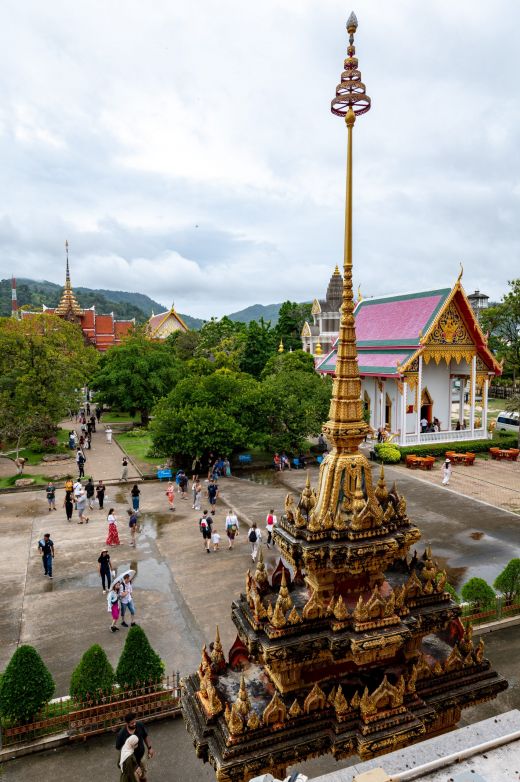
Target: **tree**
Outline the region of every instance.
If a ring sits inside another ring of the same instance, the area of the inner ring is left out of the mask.
[[[489,345],[499,358],[503,358],[505,362],[505,371],[511,374],[515,381],[520,371],[520,277],[508,282],[511,289],[503,298],[501,303],[482,312],[481,323],[484,329],[489,331]]]
[[[254,320],[249,323],[247,327],[246,336],[243,355],[240,364],[240,368],[244,371],[258,378],[261,374],[268,360],[272,356],[276,356],[277,346],[278,346],[276,330],[272,328],[270,322],[266,323],[262,317],[258,322]]]
[[[226,368],[232,371],[239,371],[240,365],[245,348],[246,336],[246,324],[233,321],[225,316],[219,320],[213,318],[204,324],[200,331],[199,340],[194,353],[195,358],[205,358],[215,363],[215,368]]]
[[[494,591],[484,579],[475,577],[467,582],[462,588],[461,595],[464,601],[469,602],[476,611],[481,611],[495,604],[496,596]]]
[[[303,371],[315,376],[314,360],[312,355],[301,349],[289,352],[278,353],[272,356],[266,363],[261,375],[262,380],[271,375],[285,374],[297,371]]]
[[[508,603],[512,603],[520,592],[520,558],[512,558],[501,573],[496,578],[493,585],[496,589],[503,593]]]
[[[80,327],[53,315],[42,314],[18,321],[11,318],[0,318],[0,439],[13,443],[17,449],[26,444],[36,436],[43,436],[71,410],[77,406],[78,389],[85,385],[92,368],[96,366],[98,354],[93,346],[86,346]]]
[[[0,715],[19,722],[29,722],[53,696],[55,689],[55,684],[49,671],[35,648],[28,645],[21,645],[14,653],[0,681]]]
[[[79,702],[88,700],[98,702],[105,696],[111,694],[114,681],[114,671],[104,650],[97,644],[93,644],[83,655],[79,664],[73,672],[71,678],[69,691],[72,698]]]
[[[276,330],[278,341],[282,340],[285,351],[301,349],[302,345],[301,333],[305,322],[311,319],[311,311],[312,305],[309,303],[299,303],[287,301],[281,305]]]
[[[143,329],[136,330],[119,345],[112,348],[101,357],[98,370],[92,379],[91,384],[98,394],[102,402],[119,408],[126,411],[140,411],[142,425],[148,424],[150,412],[156,402],[173,388],[183,374],[182,364],[175,354],[170,345],[163,342],[150,340]]]
[[[191,329],[186,332],[179,330],[173,332],[166,338],[166,343],[170,345],[179,359],[186,361],[193,358],[196,349],[200,338],[200,332]]]
[[[123,689],[133,689],[141,685],[150,684],[156,684],[160,682],[164,673],[164,664],[158,654],[154,651],[141,627],[135,626],[129,629],[123,650],[116,669],[116,680]]]
[[[154,411],[154,420],[151,427],[154,446],[157,451],[167,456],[196,457],[201,458],[211,451],[230,455],[234,449],[246,447],[259,439],[260,434],[265,435],[265,412],[263,408],[260,384],[249,375],[220,369],[209,375],[191,376],[181,381],[167,397],[159,402]]]

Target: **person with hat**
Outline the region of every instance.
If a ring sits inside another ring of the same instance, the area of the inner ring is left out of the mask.
[[[442,480],[442,485],[448,486],[452,473],[452,469],[451,460],[447,457],[442,468],[443,479]]]

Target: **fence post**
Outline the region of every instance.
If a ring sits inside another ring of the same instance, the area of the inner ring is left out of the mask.
[[[500,619],[502,616],[502,596],[497,596],[497,619]]]

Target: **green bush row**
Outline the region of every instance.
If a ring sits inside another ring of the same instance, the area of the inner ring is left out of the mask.
[[[404,446],[398,446],[391,443],[384,443],[375,445],[374,449],[378,458],[386,463],[384,456],[386,452],[385,449],[393,448],[399,450],[403,462],[407,454],[414,454],[418,456],[444,456],[447,450],[451,450],[459,452],[487,453],[491,447],[496,446],[504,449],[515,448],[517,444],[517,438],[515,433],[501,433],[499,441],[494,440],[460,441],[449,443],[430,443],[418,445]]]
[[[79,664],[71,675],[70,694],[77,704],[87,701],[97,702],[112,692],[114,684],[118,683],[123,690],[131,690],[143,683],[159,684],[164,673],[164,665],[158,654],[152,648],[144,632],[139,626],[130,627],[115,673],[104,650],[97,643],[85,652]],[[28,645],[22,645],[15,651],[0,680],[0,716],[19,723],[29,723],[53,696],[55,691],[55,682],[36,649]]]

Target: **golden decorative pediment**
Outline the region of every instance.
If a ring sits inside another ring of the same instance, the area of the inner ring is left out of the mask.
[[[311,314],[313,315],[317,315],[321,313],[321,306],[318,300],[314,299],[311,310]]]
[[[302,337],[311,337],[311,331],[309,323],[305,321],[301,334]]]

